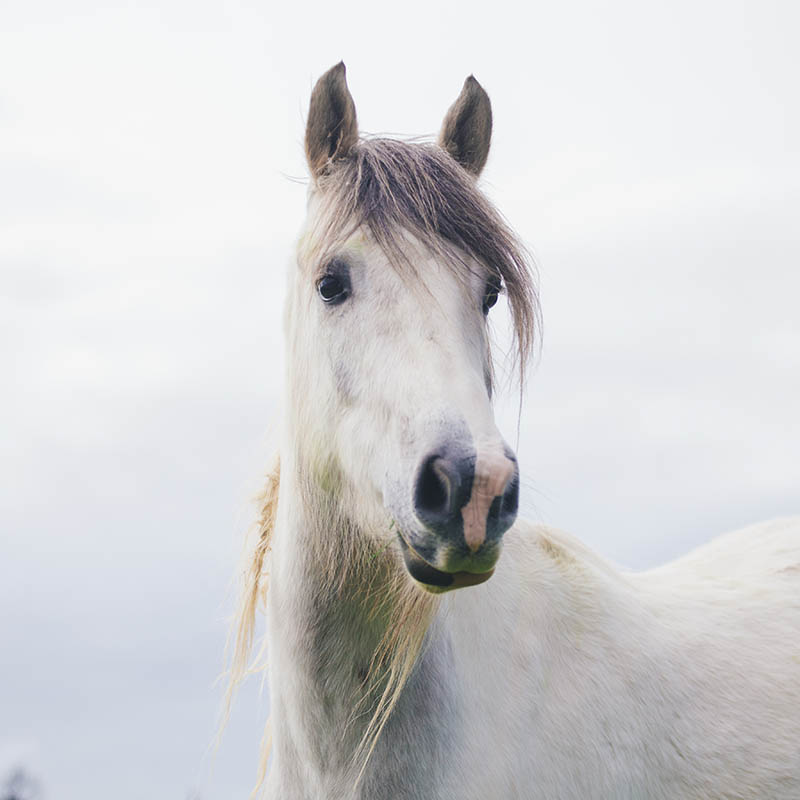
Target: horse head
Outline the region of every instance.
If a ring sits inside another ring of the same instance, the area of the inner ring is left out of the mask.
[[[359,137],[355,107],[346,83],[343,63],[326,72],[313,89],[306,130],[306,153],[311,175],[307,219],[291,274],[285,322],[289,351],[289,407],[297,458],[310,482],[324,490],[343,517],[385,542],[388,518],[392,544],[413,579],[429,591],[438,592],[482,582],[491,577],[505,533],[517,517],[519,472],[515,455],[496,427],[491,401],[493,376],[488,316],[500,293],[507,294],[523,364],[536,318],[536,300],[524,251],[475,183],[489,152],[492,107],[482,86],[471,76],[445,118],[437,145]]]

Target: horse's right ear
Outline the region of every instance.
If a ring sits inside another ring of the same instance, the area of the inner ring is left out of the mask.
[[[341,62],[329,70],[317,81],[311,96],[305,139],[306,156],[312,175],[315,179],[319,178],[335,160],[345,158],[358,141],[358,130],[355,105],[346,83],[346,69],[344,63]]]

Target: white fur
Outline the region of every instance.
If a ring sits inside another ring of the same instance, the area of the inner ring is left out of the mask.
[[[289,364],[279,503],[272,548],[268,628],[274,750],[265,793],[275,800],[362,798],[372,800],[663,798],[800,799],[800,518],[766,523],[729,534],[671,564],[638,575],[619,571],[564,534],[519,521],[505,536],[505,550],[490,582],[437,597],[424,648],[360,780],[361,764],[353,759],[375,703],[369,699],[353,717],[364,688],[358,682],[386,630],[385,616],[369,614],[372,600],[363,597],[363,566],[352,574],[335,560],[354,548],[387,547],[393,569],[404,574],[389,516],[402,526],[404,515],[388,502],[408,489],[411,471],[449,417],[464,419],[476,441],[499,442],[484,381],[488,347],[480,309],[481,275],[462,283],[422,250],[418,255],[420,281],[402,277],[362,232],[341,245],[353,269],[354,292],[351,305],[330,313],[316,294],[313,230],[317,211],[312,197],[310,225],[291,273],[286,321]]]

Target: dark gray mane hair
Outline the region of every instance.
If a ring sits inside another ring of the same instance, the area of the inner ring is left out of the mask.
[[[345,158],[333,162],[317,182],[326,208],[320,240],[330,244],[340,242],[362,225],[388,255],[396,267],[415,268],[406,257],[403,231],[408,231],[444,262],[469,271],[471,260],[477,261],[502,282],[507,295],[512,317],[521,385],[540,327],[540,312],[531,258],[503,218],[477,187],[475,179],[438,145],[384,138],[359,139]]]

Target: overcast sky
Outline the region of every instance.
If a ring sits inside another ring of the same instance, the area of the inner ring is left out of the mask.
[[[496,130],[483,186],[538,257],[545,331],[541,358],[526,395],[519,442],[526,514],[573,532],[598,551],[631,568],[658,564],[730,528],[800,510],[800,232],[800,112],[797,99],[799,6],[794,2],[627,2],[467,3],[342,4],[202,2],[3,2],[0,6],[0,412],[0,778],[17,763],[31,768],[52,800],[243,799],[252,784],[264,707],[252,686],[243,697],[214,764],[208,752],[214,736],[231,577],[268,455],[267,432],[282,386],[280,315],[286,267],[304,210],[303,122],[313,81],[343,58],[363,131],[433,135],[467,74],[474,73],[492,97]],[[514,440],[514,401],[500,408],[501,428]]]

